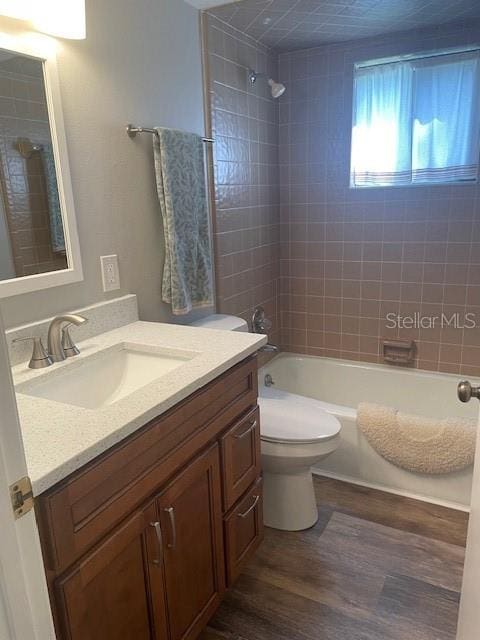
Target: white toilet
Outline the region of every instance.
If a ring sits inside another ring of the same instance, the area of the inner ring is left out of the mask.
[[[266,526],[291,531],[302,530],[313,526],[319,517],[314,491],[311,467],[334,451],[339,445],[341,425],[337,418],[326,412],[318,402],[312,399],[261,385],[259,398],[260,414],[262,464],[264,484],[264,521]],[[230,316],[216,314],[194,322],[192,326],[223,330],[248,331],[248,325],[243,319]]]
[[[311,467],[337,449],[339,444],[341,425],[337,418],[327,413],[317,401],[306,397],[261,386],[259,400],[261,423],[261,447],[264,483],[264,521],[266,525],[274,528],[292,531],[305,529],[314,525],[319,517],[314,491]]]

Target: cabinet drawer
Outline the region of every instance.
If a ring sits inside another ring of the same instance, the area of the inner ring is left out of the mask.
[[[89,464],[36,499],[36,513],[40,529],[46,567],[57,572],[67,567],[103,538],[112,528],[161,487],[198,452],[215,440],[233,423],[257,404],[257,373],[256,358],[249,358],[198,391]]]
[[[224,493],[223,498],[225,511],[228,511],[260,475],[260,434],[259,411],[258,407],[253,411],[249,413],[228,430],[221,440],[222,464]]]
[[[224,519],[226,555],[227,586],[231,586],[241,572],[242,568],[260,544],[263,538],[263,502],[262,481],[260,477],[251,488]]]

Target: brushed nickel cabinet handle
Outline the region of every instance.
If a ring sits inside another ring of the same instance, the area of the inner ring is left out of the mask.
[[[167,544],[168,548],[173,549],[177,548],[176,547],[176,527],[174,509],[173,507],[171,507],[163,509],[167,514],[168,512],[169,517],[172,535],[172,542]]]
[[[238,517],[243,518],[245,518],[256,506],[260,498],[260,495],[256,495],[255,497],[254,495],[254,501],[250,508],[245,512],[243,513],[237,513]]]
[[[163,557],[163,546],[162,533],[161,529],[160,522],[156,521],[157,522],[150,522],[150,526],[154,528],[156,536],[158,552],[158,558],[152,561],[154,565],[158,566],[162,563]]]
[[[257,420],[254,420],[248,428],[242,433],[234,436],[237,439],[242,439],[248,434],[256,428],[257,424]]]

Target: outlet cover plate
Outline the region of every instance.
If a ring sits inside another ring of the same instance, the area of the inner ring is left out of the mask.
[[[104,292],[114,291],[120,289],[120,279],[119,270],[118,257],[115,253],[114,255],[102,256],[100,257],[102,277],[103,287]]]

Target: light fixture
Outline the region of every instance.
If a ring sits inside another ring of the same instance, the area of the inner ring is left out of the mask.
[[[54,36],[72,39],[85,39],[86,35],[85,10],[85,0],[0,0],[0,15],[18,19],[29,22],[34,29]]]
[[[0,0],[0,15],[18,19],[23,20],[29,20],[32,14],[31,11],[34,5],[34,2],[28,2],[24,0]]]
[[[279,83],[268,77],[265,73],[257,72],[250,68],[249,73],[249,79],[251,84],[254,85],[256,82],[258,77],[263,77],[267,78],[268,84],[271,89],[271,94],[274,99],[277,99],[285,93],[286,89],[285,85]]]

